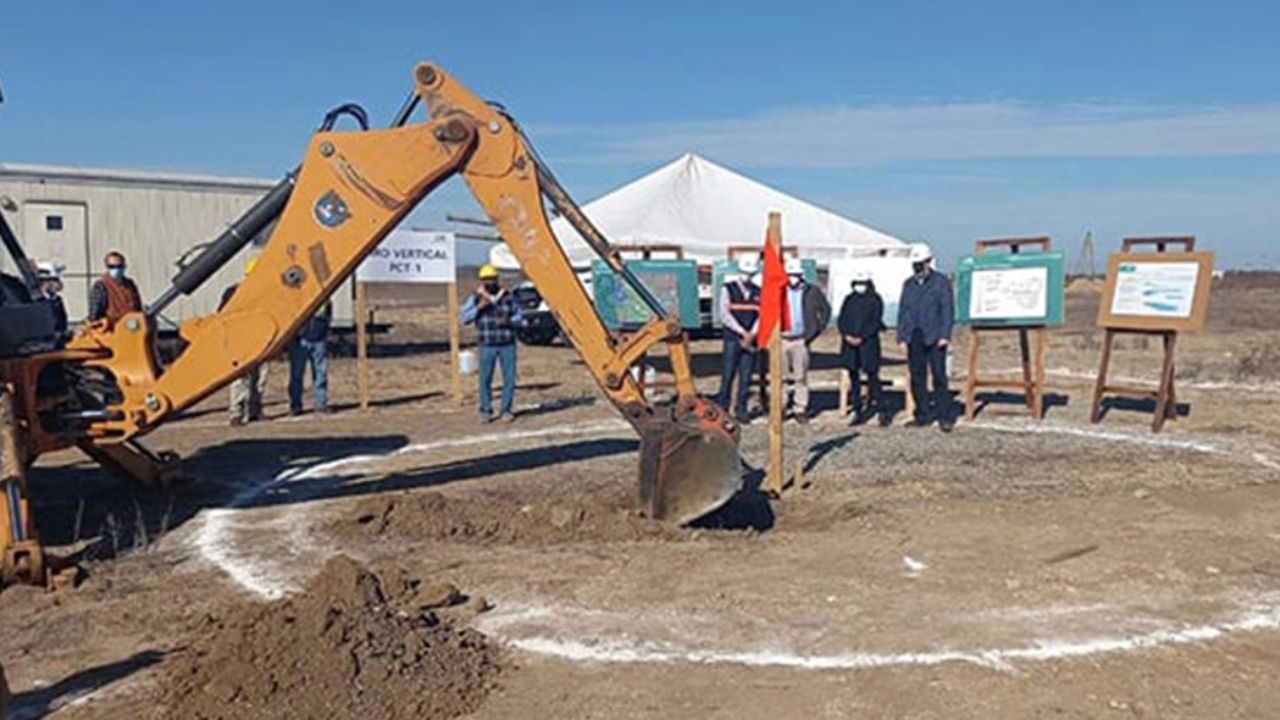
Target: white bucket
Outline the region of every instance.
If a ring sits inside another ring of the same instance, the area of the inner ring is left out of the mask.
[[[460,350],[458,357],[458,365],[460,374],[465,375],[469,375],[474,374],[477,370],[477,356],[475,351],[470,349]]]

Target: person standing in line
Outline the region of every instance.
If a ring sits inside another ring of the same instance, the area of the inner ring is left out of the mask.
[[[327,402],[327,340],[332,320],[332,301],[326,300],[314,314],[305,321],[289,344],[288,352],[290,369],[288,392],[289,396],[289,414],[293,416],[300,415],[303,409],[303,386],[305,369],[310,364],[312,381],[314,412],[323,414],[331,411]]]
[[[264,419],[263,407],[267,378],[267,361],[253,366],[250,370],[233,381],[230,386],[229,423],[233,426],[242,426],[254,421]],[[231,299],[241,283],[236,283],[227,287],[222,294],[217,310],[221,311]],[[251,257],[246,260],[244,267],[244,277],[248,278],[257,263],[257,257]]]
[[[513,293],[501,286],[498,269],[490,264],[485,264],[478,271],[479,287],[467,299],[460,310],[461,324],[474,324],[478,334],[479,364],[479,411],[481,422],[488,423],[494,419],[491,386],[496,365],[501,363],[502,381],[500,417],[504,422],[514,421],[513,405],[516,382],[516,363],[517,357],[515,331],[524,321],[523,312]]]
[[[113,324],[126,313],[142,311],[142,304],[137,286],[126,274],[127,264],[124,255],[117,251],[110,251],[104,258],[106,272],[91,286],[87,319],[92,322],[104,319]]]
[[[912,395],[916,406],[915,417],[909,424],[914,427],[926,427],[936,420],[943,432],[949,432],[955,427],[947,376],[947,355],[954,318],[952,287],[947,277],[932,268],[932,253],[926,244],[916,243],[910,247],[910,256],[914,274],[905,281],[899,303],[897,333],[900,346],[907,354]],[[928,375],[932,375],[933,390],[928,392]]]
[[[851,284],[851,291],[843,300],[838,320],[838,328],[841,335],[841,358],[850,378],[854,412],[851,425],[865,424],[875,413],[879,415],[881,426],[887,426],[892,419],[883,402],[879,369],[881,361],[880,333],[883,329],[883,300],[876,290],[869,271],[855,269]],[[861,398],[861,376],[865,372],[868,384],[868,401],[864,407]]]
[[[748,280],[759,268],[759,261],[754,255],[737,260],[737,272],[733,278],[726,279],[719,292],[719,316],[723,332],[723,352],[721,382],[716,402],[727,411],[731,411],[737,422],[744,425],[749,424],[750,420],[747,404],[751,379],[757,356],[756,339],[759,321],[760,290]]]
[[[807,379],[810,362],[810,344],[819,336],[829,323],[831,311],[830,305],[821,289],[806,282],[803,276],[803,265],[800,258],[792,257],[785,261],[785,270],[788,276],[787,295],[787,308],[789,315],[789,327],[781,333],[783,377],[785,384],[783,403],[790,399],[793,417],[802,424],[809,420],[808,408],[809,394]]]

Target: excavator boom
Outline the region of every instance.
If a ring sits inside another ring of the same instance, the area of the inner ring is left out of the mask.
[[[146,312],[130,314],[112,324],[96,322],[42,362],[69,362],[110,376],[119,390],[113,401],[90,415],[75,438],[34,423],[31,430],[33,454],[75,442],[99,459],[138,474],[154,463],[141,453],[138,438],[273,355],[395,226],[441,182],[460,174],[540,292],[602,390],[641,436],[640,502],[644,511],[654,517],[685,523],[709,513],[727,501],[742,486],[736,427],[719,407],[698,397],[692,380],[687,342],[680,326],[616,256],[539,160],[515,122],[430,62],[416,66],[414,93],[391,128],[369,130],[362,111],[349,105],[339,109],[360,120],[361,130],[338,131],[330,116],[310,140],[303,163],[201,255]],[[606,329],[549,226],[543,200],[549,197],[654,311],[654,320],[632,335],[617,337]],[[177,295],[192,292],[252,238],[246,236],[274,220],[276,224],[251,273],[219,312],[186,321],[179,330],[187,348],[166,368],[155,361],[152,317]],[[666,346],[676,377],[677,401],[658,408],[649,402],[629,370],[654,345]],[[40,403],[30,384],[20,400],[28,417],[35,417]],[[426,121],[412,122],[410,114],[419,103],[427,109]],[[34,380],[38,366],[26,372]]]

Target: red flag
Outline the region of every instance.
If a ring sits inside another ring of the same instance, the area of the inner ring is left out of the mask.
[[[767,348],[775,324],[780,324],[781,330],[786,331],[790,329],[790,313],[787,300],[787,290],[788,280],[781,254],[774,245],[766,241],[763,256],[763,275],[760,306],[759,331],[757,338],[758,347]]]

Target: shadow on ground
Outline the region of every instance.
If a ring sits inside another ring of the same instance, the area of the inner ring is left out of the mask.
[[[8,720],[33,720],[50,715],[61,707],[77,698],[102,688],[159,662],[164,658],[164,653],[152,650],[137,653],[127,658],[81,671],[67,677],[52,685],[15,694],[11,703]]]

